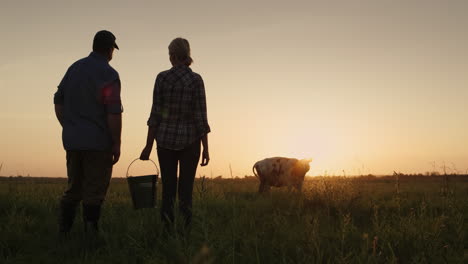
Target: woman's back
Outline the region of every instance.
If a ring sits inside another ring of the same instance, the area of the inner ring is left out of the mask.
[[[158,146],[170,149],[182,149],[197,140],[203,135],[210,131],[207,118],[205,91],[203,81],[200,75],[192,71],[188,66],[183,65],[173,66],[170,70],[161,72],[156,79],[153,96],[153,105],[151,115],[147,125],[156,125],[156,139]]]

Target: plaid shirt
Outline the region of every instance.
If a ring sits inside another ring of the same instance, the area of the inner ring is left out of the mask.
[[[206,98],[204,84],[202,78],[199,74],[195,73],[187,66],[177,66],[166,71],[159,73],[156,79],[153,94],[153,103],[150,116],[147,125],[156,127],[155,137],[158,147],[174,150],[181,150],[198,140],[204,135],[210,132],[210,127],[207,120]]]

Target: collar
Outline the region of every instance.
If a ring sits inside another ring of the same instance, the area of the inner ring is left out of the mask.
[[[178,65],[174,66],[170,69],[173,70],[178,70],[178,71],[182,70],[186,70],[191,72],[192,71],[190,67],[185,65]]]
[[[90,57],[96,58],[96,59],[105,61],[107,64],[108,62],[107,58],[102,55],[101,54],[94,51],[92,51],[89,56]]]

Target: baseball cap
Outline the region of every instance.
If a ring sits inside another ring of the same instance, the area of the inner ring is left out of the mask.
[[[94,37],[93,43],[93,47],[108,48],[113,47],[117,49],[119,49],[119,48],[115,41],[116,39],[116,37],[110,31],[104,30],[100,30],[102,31],[98,31]]]

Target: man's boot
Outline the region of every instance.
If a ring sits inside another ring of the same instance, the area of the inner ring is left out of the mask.
[[[77,203],[64,201],[62,200],[60,203],[59,208],[60,212],[59,213],[59,233],[62,235],[67,235],[70,231],[73,225],[74,220],[76,212]]]
[[[100,217],[101,205],[95,205],[83,204],[83,215],[84,229],[86,233],[97,233],[98,231],[98,222]]]

